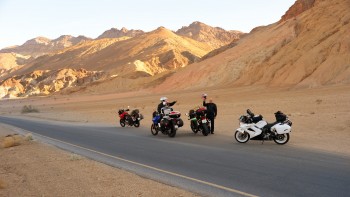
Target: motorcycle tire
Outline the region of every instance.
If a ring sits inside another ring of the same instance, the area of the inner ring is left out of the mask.
[[[210,131],[208,127],[208,125],[204,124],[202,124],[202,134],[205,136],[209,136],[207,135],[211,132]]]
[[[140,123],[141,122],[138,121],[134,122],[134,126],[137,127],[141,126],[140,125]]]
[[[176,133],[176,129],[174,124],[172,124],[171,126],[170,133],[169,131],[168,136],[172,138],[175,137]]]
[[[120,120],[120,123],[121,127],[125,127],[126,123],[125,125],[125,120]]]
[[[246,143],[250,138],[250,137],[249,133],[245,132],[243,134],[239,131],[236,131],[234,136],[235,136],[236,141],[240,143]]]
[[[151,131],[152,135],[157,135],[158,133],[158,131],[155,125],[153,123],[151,126]]]
[[[194,131],[192,132],[196,134],[198,131],[198,129],[197,122],[191,121],[191,126],[190,124],[191,130]]]
[[[279,145],[283,145],[287,143],[289,141],[290,137],[289,133],[285,133],[287,134],[277,134],[273,139],[275,143]]]

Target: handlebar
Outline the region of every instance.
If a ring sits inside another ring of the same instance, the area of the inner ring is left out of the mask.
[[[247,114],[251,116],[252,118],[254,116],[254,112],[253,114],[250,109],[247,109]]]

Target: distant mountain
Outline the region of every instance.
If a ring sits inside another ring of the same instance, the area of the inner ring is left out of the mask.
[[[240,37],[243,33],[239,31],[227,31],[221,28],[217,27],[212,27],[203,23],[199,22],[194,22],[188,26],[185,26],[180,29],[176,31],[176,34],[183,36],[185,36],[191,38],[200,42],[204,42],[208,44],[214,48],[212,49],[216,49],[229,44],[234,41],[239,39]]]
[[[39,56],[58,51],[76,44],[82,41],[91,40],[91,39],[84,36],[72,37],[74,36],[67,35],[63,35],[56,39],[52,40],[49,39],[44,37],[39,37],[26,41],[23,45],[19,46],[16,46],[0,50],[0,53],[15,53],[27,56],[31,56],[35,58]]]
[[[130,37],[134,37],[146,33],[141,30],[128,30],[124,27],[120,30],[119,30],[116,28],[111,28],[111,29],[106,31],[97,38],[97,39],[110,38]]]
[[[121,89],[128,90],[127,87],[143,87],[146,83],[152,85],[164,80],[168,73],[174,71],[175,69],[184,67],[199,60],[213,48],[208,45],[189,38],[180,36],[162,26],[155,30],[133,38],[128,37],[112,38],[107,38],[82,42],[54,53],[50,53],[37,58],[28,64],[12,73],[12,77],[8,77],[0,82],[0,88],[3,92],[2,97],[19,97],[33,95],[48,94],[74,86],[78,81],[76,75],[80,75],[78,71],[82,68],[88,70],[93,70],[105,73],[104,81],[98,83],[104,87],[104,83],[114,83],[113,87],[117,86]],[[94,73],[86,71],[82,73],[89,73],[89,77],[96,78]],[[72,74],[65,75],[66,71]],[[126,81],[130,81],[130,84],[125,84]],[[105,90],[108,91],[119,91],[117,90]]]
[[[108,38],[88,41],[77,44],[55,53],[40,57],[20,70],[22,74],[39,70],[46,70],[44,69],[55,70],[65,68],[83,68],[89,70],[107,71],[120,76],[125,75],[129,75],[138,71],[144,72],[148,75],[153,75],[185,66],[198,60],[213,49],[209,45],[184,37],[177,35],[163,26],[153,31],[133,38],[128,37],[114,38],[115,39]]]

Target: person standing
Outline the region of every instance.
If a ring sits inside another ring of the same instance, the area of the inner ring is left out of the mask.
[[[211,122],[211,134],[214,134],[214,121],[217,115],[217,107],[215,103],[214,104],[212,98],[211,100],[210,98],[208,103],[206,102],[207,96],[205,96],[207,95],[203,96],[203,107],[204,105],[207,109],[207,117]]]

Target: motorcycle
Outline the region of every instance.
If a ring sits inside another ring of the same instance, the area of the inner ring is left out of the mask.
[[[175,137],[177,129],[183,126],[183,122],[181,118],[180,119],[181,113],[177,111],[172,111],[174,110],[170,107],[166,107],[162,108],[162,114],[155,112],[154,111],[153,116],[151,128],[151,134],[156,135],[160,132],[165,135],[167,135],[170,137]]]
[[[263,141],[268,140],[272,140],[276,143],[280,145],[286,144],[289,141],[292,123],[284,113],[281,119],[276,117],[276,123],[269,124],[265,121],[261,115],[255,116],[248,108],[247,115],[242,115],[239,119],[239,128],[236,129],[235,136],[236,141],[240,143],[245,143],[249,140],[261,140]]]
[[[138,109],[133,110],[130,115],[129,112],[128,114],[129,109],[119,109],[118,113],[119,115],[120,120],[120,124],[122,127],[129,126],[133,126],[138,127],[140,126],[140,122],[143,118],[142,114],[140,114]]]
[[[190,110],[188,114],[185,114],[188,116],[191,123],[190,127],[193,132],[196,133],[199,131],[201,131],[204,136],[208,136],[208,135],[210,132],[210,121],[206,116],[207,112],[206,108],[201,107],[203,108],[199,108],[195,111],[196,110]]]

